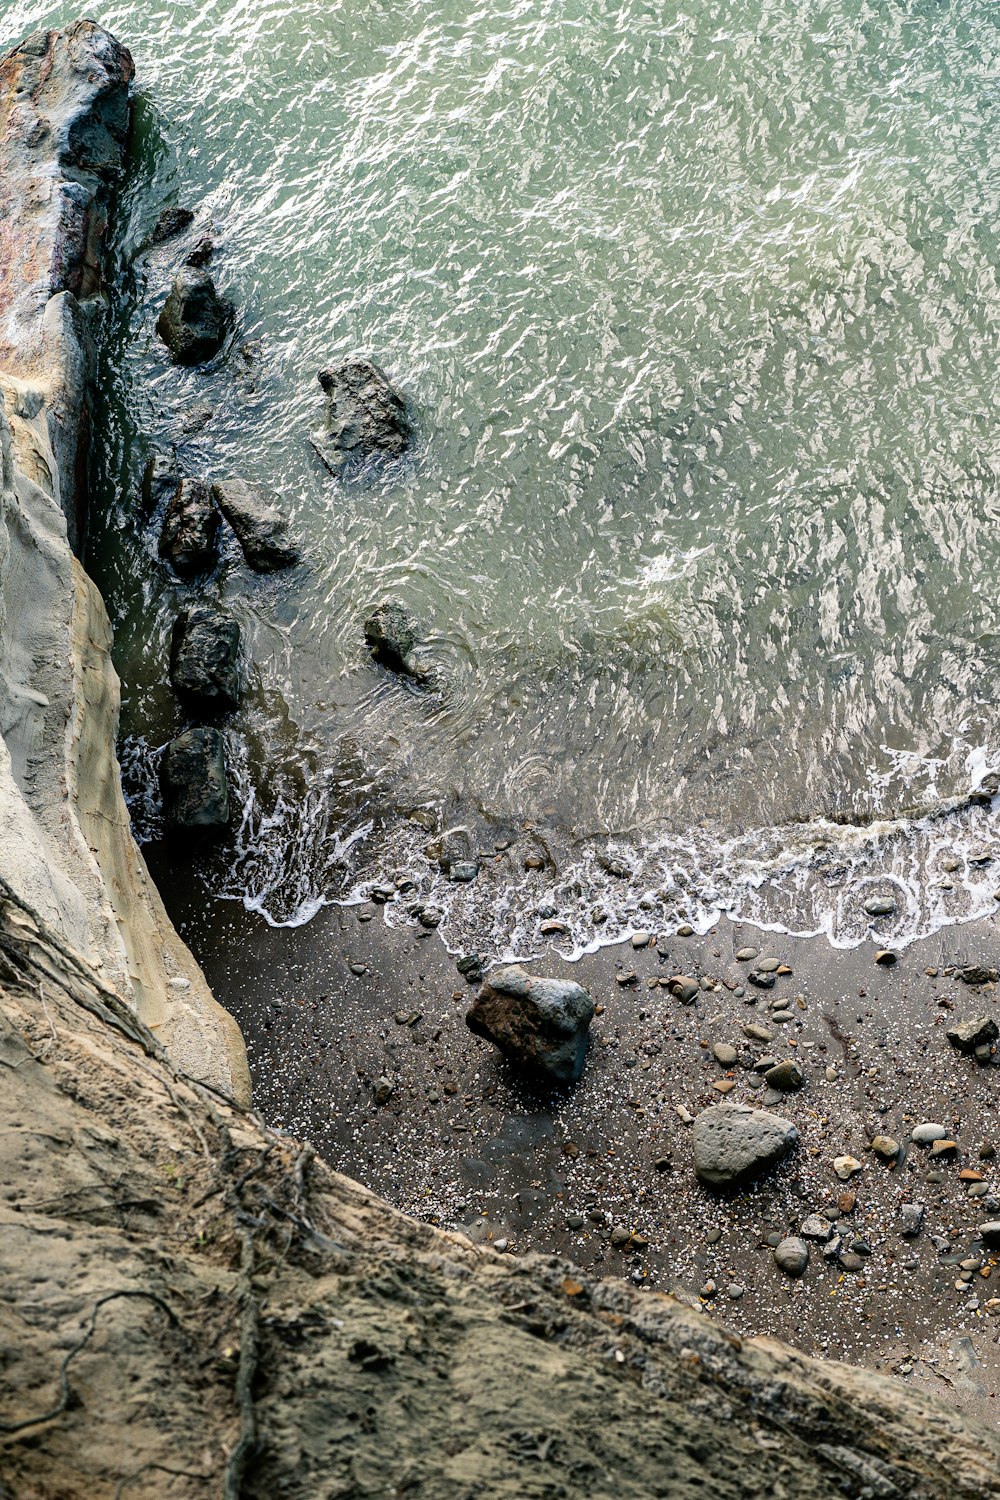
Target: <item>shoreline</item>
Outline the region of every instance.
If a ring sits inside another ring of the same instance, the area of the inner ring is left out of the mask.
[[[836,951],[822,938],[779,937],[723,921],[706,936],[671,937],[665,950],[616,945],[572,963],[554,956],[531,964],[532,971],[577,980],[600,1006],[581,1083],[564,1095],[544,1098],[526,1093],[490,1046],[471,1036],[463,1017],[478,988],[463,981],[437,935],[389,929],[377,907],[326,908],[287,946],[287,935],[227,901],[206,913],[196,890],[184,889],[175,869],[169,881],[171,918],[202,961],[215,994],[239,1021],[246,1037],[258,1109],[271,1125],[310,1139],[331,1163],[415,1217],[520,1255],[536,1252],[566,1256],[590,1272],[677,1294],[743,1336],[768,1334],[810,1353],[893,1370],[983,1417],[1000,1387],[1000,1366],[991,1298],[1000,1295],[1000,1266],[987,1254],[973,1311],[945,1254],[965,1259],[984,1213],[958,1177],[962,1169],[982,1169],[991,1194],[1000,1193],[1000,1174],[978,1156],[980,1145],[1000,1141],[994,1120],[996,1072],[954,1052],[943,1025],[995,1008],[995,985],[974,989],[942,972],[952,964],[987,963],[997,944],[997,921],[988,918],[913,944],[891,969],[874,964],[875,945]],[[788,1164],[734,1197],[720,1197],[697,1184],[691,1164],[690,1127],[679,1116],[722,1101],[712,1084],[733,1077],[727,1101],[762,1106],[747,1067],[721,1068],[710,1051],[717,1040],[798,1059],[807,1078],[804,1089],[765,1106],[794,1121],[803,1139]],[[848,1188],[858,1195],[850,1230],[872,1248],[862,1271],[847,1274],[813,1245],[805,1277],[791,1282],[774,1265],[766,1234],[789,1232]],[[958,1155],[936,1163],[911,1144],[900,1167],[890,1171],[867,1148],[875,1132],[905,1140],[914,1124],[942,1118],[960,1141]],[[753,992],[733,954],[747,943],[786,961],[793,970],[770,991]],[[791,1026],[771,1025],[773,1044],[745,1043],[742,1026],[768,1023],[771,998],[803,995]],[[689,1007],[649,980],[678,972],[721,981]],[[925,1205],[924,1231],[911,1243],[898,1235],[899,1204],[913,1199]],[[848,1184],[838,1181],[830,1162],[845,1152],[863,1162],[863,1171]],[[612,1243],[615,1228],[649,1241],[647,1248]],[[387,1104],[375,1104],[375,1085],[387,1077],[393,1085]],[[614,976],[635,969],[638,983],[622,987]],[[742,980],[747,993],[739,997],[722,982]],[[934,1234],[957,1248],[940,1253]],[[698,1296],[711,1279],[715,1295]]]

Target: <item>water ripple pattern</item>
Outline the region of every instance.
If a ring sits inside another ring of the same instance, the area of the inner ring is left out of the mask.
[[[414,826],[465,822],[485,845],[538,835],[560,868],[591,872],[596,849],[627,849],[635,877],[614,900],[624,926],[680,860],[707,891],[724,885],[735,908],[782,920],[747,864],[802,843],[795,829],[822,827],[809,845],[846,839],[844,869],[876,840],[886,867],[916,858],[911,812],[963,794],[999,750],[995,701],[1000,672],[999,358],[1000,10],[989,0],[729,0],[677,8],[635,0],[514,0],[488,7],[448,0],[119,0],[101,18],[134,46],[142,88],[121,258],[129,292],[117,310],[101,481],[107,524],[95,526],[90,561],[116,618],[129,745],[161,746],[178,721],[162,683],[168,625],[185,591],[159,574],[134,494],[146,451],[172,443],[191,472],[236,473],[274,485],[306,544],[307,568],[265,585],[228,566],[220,595],[240,617],[256,666],[248,707],[233,725],[244,819],[217,888],[291,922],[420,851]],[[412,465],[341,485],[325,473],[305,439],[319,417],[318,368],[355,352],[376,357],[409,396],[420,434]],[[242,317],[230,356],[205,372],[170,368],[152,330],[177,251],[140,252],[159,206],[176,199],[210,214],[219,233],[218,276]],[[364,611],[384,597],[400,598],[423,624],[442,690],[420,695],[370,669],[360,633]],[[7,0],[3,40],[73,15],[74,5]],[[552,899],[571,913],[576,947],[593,939],[586,900],[556,882]],[[933,858],[913,887],[912,931],[933,920]],[[835,892],[797,920],[847,933]],[[498,945],[530,946],[510,903]]]

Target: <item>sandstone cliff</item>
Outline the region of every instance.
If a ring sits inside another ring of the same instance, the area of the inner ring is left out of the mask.
[[[131,836],[114,755],[120,694],[110,658],[111,632],[102,601],[73,554],[85,526],[90,384],[102,312],[102,255],[114,187],[125,170],[132,58],[107,32],[85,20],[64,30],[34,35],[0,63],[0,733],[0,870],[24,898],[131,1004],[186,1070],[248,1102],[250,1081],[236,1023],[215,1003],[193,958],[172,928]]]

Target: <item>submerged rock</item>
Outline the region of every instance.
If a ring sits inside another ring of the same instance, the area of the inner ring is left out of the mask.
[[[560,1084],[575,1082],[582,1074],[595,1005],[589,994],[577,983],[531,975],[517,965],[490,972],[465,1019],[472,1032],[492,1042],[517,1069],[535,1079]]]
[[[430,674],[416,653],[418,638],[417,629],[408,611],[399,603],[383,602],[365,619],[364,628],[366,643],[374,660],[392,671],[409,676],[421,683],[427,682]]]
[[[161,453],[153,453],[148,460],[144,471],[141,490],[143,514],[150,516],[165,509],[176,496],[181,483],[181,478],[174,456]]]
[[[195,216],[193,211],[183,206],[169,206],[161,212],[154,226],[150,239],[151,244],[156,245],[163,243],[186,231],[194,222]]]
[[[737,1185],[763,1172],[781,1160],[798,1143],[799,1133],[793,1123],[770,1112],[733,1104],[724,1104],[706,1108],[695,1119],[692,1135],[695,1171],[701,1180],[714,1186]]]
[[[159,552],[179,576],[187,578],[209,571],[216,561],[218,532],[220,519],[207,484],[199,480],[182,479],[169,503],[160,536]]]
[[[157,323],[157,332],[168,348],[175,364],[195,365],[213,358],[223,346],[232,318],[232,306],[220,297],[212,278],[206,271],[185,266],[177,275]]]
[[[212,487],[212,495],[219,509],[236,535],[248,565],[257,572],[267,573],[292,566],[299,561],[299,551],[290,540],[287,522],[274,502],[270,492],[261,486],[237,479],[216,482]]]
[[[181,614],[175,623],[172,641],[170,677],[174,690],[181,699],[202,708],[227,710],[238,707],[240,697],[239,670],[240,627],[235,619],[211,607],[199,606]]]
[[[164,757],[163,778],[163,793],[168,820],[174,828],[192,830],[218,828],[226,825],[230,816],[224,742],[219,729],[202,726],[186,730],[169,743]]]
[[[325,425],[314,439],[323,459],[334,471],[349,461],[360,462],[373,456],[399,457],[411,446],[413,432],[404,402],[381,369],[368,359],[354,359],[319,371],[318,379],[326,397]]]

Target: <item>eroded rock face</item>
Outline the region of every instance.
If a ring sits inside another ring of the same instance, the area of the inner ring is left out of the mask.
[[[220,516],[213,502],[209,486],[200,480],[186,478],[181,481],[168,505],[162,528],[159,545],[160,556],[169,563],[180,577],[190,578],[209,572],[215,565],[218,553],[218,535]]]
[[[576,983],[531,975],[518,965],[490,972],[465,1019],[472,1032],[492,1042],[520,1073],[532,1081],[565,1084],[574,1082],[582,1075],[595,1005],[587,992]]]
[[[212,488],[212,494],[219,509],[235,533],[248,565],[257,572],[268,573],[292,566],[299,561],[299,551],[290,539],[288,525],[269,491],[262,486],[235,479],[216,482]]]
[[[218,728],[200,726],[185,731],[170,742],[165,753],[163,772],[163,791],[167,816],[172,828],[193,831],[222,828],[229,822],[229,802],[224,741]]]
[[[360,463],[375,456],[399,457],[411,446],[413,434],[404,401],[379,366],[366,359],[353,359],[321,371],[317,377],[326,397],[325,424],[314,440],[326,463],[335,470],[348,463]]]
[[[240,700],[239,664],[240,630],[238,622],[223,612],[207,606],[199,606],[181,614],[176,621],[172,638],[170,679],[172,687],[182,701],[206,711],[225,711],[237,708]]]
[[[174,363],[187,366],[203,363],[214,357],[223,346],[232,320],[232,307],[219,296],[213,279],[207,271],[187,265],[178,272],[157,323],[157,332],[169,350]]]
[[[711,1185],[722,1187],[736,1186],[762,1173],[783,1159],[799,1140],[798,1132],[793,1123],[770,1112],[733,1104],[724,1104],[707,1108],[696,1117],[692,1132],[694,1163],[698,1178]]]

